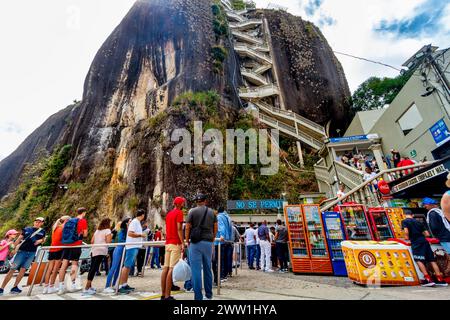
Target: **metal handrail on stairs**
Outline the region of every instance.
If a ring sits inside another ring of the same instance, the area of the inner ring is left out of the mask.
[[[357,197],[357,193],[363,191],[361,190],[367,191],[370,189],[372,193],[371,197],[377,198],[377,194],[375,194],[374,188],[367,188],[375,181],[377,181],[384,176],[392,173],[401,172],[407,170],[414,169],[418,169],[429,166],[433,165],[437,161],[430,161],[432,162],[427,162],[420,164],[396,168],[383,170],[376,175],[372,178],[362,183],[347,193],[342,197],[330,203],[325,206],[321,207],[321,211],[326,211],[332,208],[339,203],[348,199],[356,195]]]
[[[254,104],[263,109],[270,112],[270,113],[293,119],[302,125],[305,125],[310,127],[314,130],[326,137],[326,132],[324,127],[318,124],[313,121],[301,116],[296,113],[292,111],[288,111],[273,107],[266,103],[262,101],[255,101]]]
[[[259,114],[259,118],[264,122],[269,125],[285,133],[289,134],[297,139],[306,143],[318,151],[322,146],[324,143],[304,133],[299,131],[297,132],[296,128],[283,123],[269,116],[263,114]]]
[[[262,45],[264,44],[263,40],[260,39],[247,33],[242,32],[237,30],[232,30],[232,34],[236,37],[255,44]]]

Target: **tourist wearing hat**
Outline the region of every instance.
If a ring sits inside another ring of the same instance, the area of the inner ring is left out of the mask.
[[[23,229],[19,239],[23,241],[18,246],[17,253],[14,258],[13,263],[10,270],[4,279],[3,283],[0,288],[0,295],[3,295],[6,286],[12,278],[15,271],[19,269],[19,274],[18,274],[13,287],[11,290],[11,294],[19,294],[23,291],[18,287],[26,271],[34,260],[37,249],[45,240],[45,232],[43,228],[45,218],[39,217],[35,219],[32,227],[27,227]]]
[[[162,300],[176,300],[170,295],[173,283],[172,276],[173,269],[181,258],[184,251],[183,238],[183,227],[184,217],[182,209],[184,208],[186,201],[183,197],[176,197],[173,202],[175,208],[166,215],[166,238],[165,249],[164,266],[161,279]]]
[[[212,209],[206,207],[207,196],[200,193],[194,198],[198,206],[190,210],[187,220],[185,236],[189,247],[189,258],[192,271],[192,280],[195,296],[195,300],[211,300],[213,296],[212,287],[212,269],[211,271],[213,243],[218,230],[217,218]],[[205,298],[203,297],[202,286],[202,269],[203,271],[203,283],[205,291]]]
[[[424,198],[422,206],[428,210],[427,218],[427,222],[434,237],[438,239],[446,251],[450,254],[450,223],[445,216],[443,211],[439,208],[438,203],[436,200],[429,198]]]
[[[6,261],[11,254],[14,250],[15,245],[20,241],[17,236],[19,232],[13,229],[11,230],[10,230],[5,234],[5,238],[1,241],[0,242],[0,267],[2,267],[5,265]]]

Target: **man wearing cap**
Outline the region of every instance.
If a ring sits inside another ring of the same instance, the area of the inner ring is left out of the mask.
[[[189,257],[192,270],[192,279],[195,296],[195,300],[211,300],[213,296],[212,287],[212,272],[211,268],[213,244],[218,229],[217,218],[212,209],[208,208],[206,205],[207,196],[200,193],[194,198],[198,206],[190,210],[187,220],[185,236],[189,247]],[[203,280],[205,291],[205,299],[203,298],[202,287],[202,281],[201,277],[203,269]]]
[[[438,203],[436,200],[429,198],[423,198],[423,207],[428,210],[427,218],[427,222],[434,237],[438,239],[446,251],[450,254],[450,222],[446,218],[442,210],[438,207]],[[444,206],[445,204],[443,200]],[[444,200],[445,195],[443,199]]]
[[[173,202],[175,208],[166,215],[166,238],[165,249],[164,266],[161,278],[161,287],[162,293],[161,300],[176,300],[170,295],[173,282],[172,277],[173,269],[184,253],[183,234],[183,224],[184,218],[182,208],[183,210],[186,200],[182,197],[176,197]]]
[[[18,287],[26,271],[34,260],[37,249],[45,240],[45,232],[42,227],[44,224],[45,219],[41,217],[37,217],[34,222],[33,227],[27,227],[22,230],[22,234],[18,238],[22,240],[17,251],[17,253],[14,258],[13,264],[10,270],[6,276],[0,288],[0,295],[3,295],[4,289],[13,276],[15,271],[19,269],[19,274],[18,274],[13,287],[10,292],[13,294],[19,294],[23,291]]]

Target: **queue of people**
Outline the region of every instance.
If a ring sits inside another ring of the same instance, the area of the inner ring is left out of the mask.
[[[243,238],[246,247],[247,255],[247,262],[250,270],[261,270],[270,273],[274,272],[273,267],[278,267],[278,272],[283,273],[288,272],[289,249],[288,246],[288,232],[286,227],[281,220],[277,220],[276,227],[273,227],[273,233],[267,226],[267,221],[265,220],[258,224],[258,228],[255,228],[255,224],[251,223],[249,228],[245,232]],[[275,259],[272,259],[274,253],[276,254]],[[273,247],[276,250],[272,250]]]

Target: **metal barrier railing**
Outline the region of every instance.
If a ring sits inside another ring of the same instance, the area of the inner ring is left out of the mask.
[[[37,254],[38,258],[37,270],[34,272],[32,281],[27,293],[27,296],[31,296],[36,280],[37,275],[43,262],[45,252],[51,249],[67,249],[74,248],[89,249],[97,247],[105,248],[106,247],[125,247],[122,253],[118,277],[115,286],[115,294],[118,295],[119,287],[125,256],[127,246],[136,245],[140,245],[146,248],[155,247],[165,247],[165,241],[145,241],[147,242],[131,243],[119,243],[97,244],[87,244],[75,246],[45,246],[40,248]],[[218,248],[217,267],[218,271],[217,291],[217,295],[220,295],[221,283],[220,273],[221,271],[221,247],[223,243],[233,243],[233,258],[235,255],[237,246],[243,245],[243,242],[236,243],[229,241],[222,241],[219,239],[215,239],[218,243]],[[242,269],[242,251],[239,249],[239,264]],[[235,268],[235,274],[238,275],[238,265],[236,259]],[[144,262],[143,272],[145,267],[148,256],[146,255]],[[80,264],[79,262],[78,273],[80,270]]]

